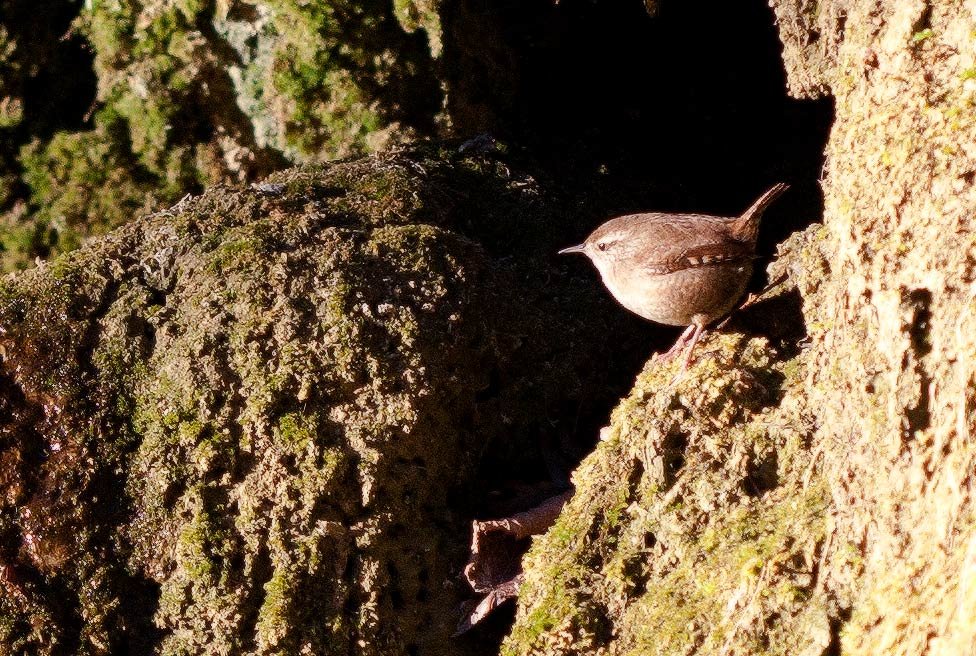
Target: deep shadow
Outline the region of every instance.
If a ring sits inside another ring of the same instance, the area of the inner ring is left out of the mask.
[[[729,322],[729,329],[752,335],[760,335],[766,337],[774,348],[784,357],[790,358],[799,354],[800,346],[807,336],[807,332],[802,309],[802,298],[798,289],[792,288],[776,293],[776,287],[771,287],[770,296],[733,313]]]
[[[0,5],[0,23],[8,33],[6,43],[15,44],[12,52],[4,55],[4,78],[0,83],[0,94],[23,100],[22,120],[0,128],[0,175],[12,176],[3,184],[10,186],[7,190],[0,190],[0,209],[7,209],[27,192],[25,184],[20,180],[20,166],[16,159],[19,148],[33,138],[45,140],[60,130],[78,130],[84,128],[96,94],[96,79],[93,67],[94,55],[86,47],[85,40],[70,27],[81,6],[81,1],[43,0],[39,2],[5,2]]]
[[[766,267],[777,243],[821,218],[823,207],[819,184],[833,111],[832,100],[798,101],[787,97],[781,50],[772,12],[762,0],[737,2],[664,0],[656,17],[649,16],[640,0],[445,0],[441,10],[445,36],[442,69],[448,89],[448,108],[456,134],[465,139],[487,131],[516,150],[531,153],[543,170],[577,201],[561,233],[539,241],[558,269],[606,294],[596,272],[585,258],[558,259],[554,251],[581,241],[595,227],[615,215],[648,210],[738,215],[775,182],[788,182],[792,188],[766,211],[760,232],[758,261],[751,291],[766,286]],[[607,367],[605,387],[593,393],[552,401],[560,421],[553,432],[541,428],[542,452],[557,450],[556,468],[551,453],[535,474],[561,486],[560,467],[570,471],[595,445],[598,433],[652,351],[668,347],[679,331],[643,322],[611,302],[606,315],[593,320],[613,322],[622,333],[638,335],[638,346],[620,343]],[[788,357],[805,335],[798,293],[787,293],[735,319],[729,329],[768,334],[775,348]],[[506,487],[504,478],[531,474],[506,468],[505,454],[488,454],[478,478],[485,492]],[[489,654],[498,646],[508,622],[499,622],[496,635],[486,627],[479,634]],[[498,514],[487,494],[475,512],[484,517]],[[758,468],[758,485],[767,484],[764,467]]]
[[[93,68],[94,57],[83,37],[71,27],[83,3],[77,1],[43,0],[37,3],[5,3],[0,10],[0,23],[11,32],[17,43],[16,59],[24,65],[18,72],[19,79],[8,80],[6,84],[21,85],[24,102],[24,120],[14,129],[22,139],[27,135],[46,139],[59,130],[77,130],[83,128],[95,97],[97,80]]]
[[[580,176],[616,191],[617,201],[606,208],[606,217],[594,216],[594,223],[615,213],[650,209],[737,214],[775,181],[788,181],[794,188],[768,212],[761,235],[762,252],[820,216],[822,203],[817,182],[823,165],[823,150],[833,113],[831,101],[796,101],[787,97],[780,46],[771,11],[763,0],[678,2],[665,0],[657,17],[648,16],[641,2],[521,0],[448,0],[443,11],[446,34],[444,66],[451,94],[449,100],[455,130],[463,136],[489,131],[531,150],[569,178]],[[566,235],[569,243],[584,235]]]
[[[516,151],[530,153],[555,186],[572,196],[563,231],[530,238],[569,276],[580,278],[609,298],[586,258],[557,258],[557,249],[580,242],[594,227],[617,214],[651,210],[738,215],[776,181],[786,181],[792,188],[766,211],[760,232],[759,255],[752,292],[766,285],[766,266],[777,242],[818,220],[823,213],[819,182],[833,109],[831,100],[799,101],[787,97],[780,45],[772,13],[763,0],[678,2],[665,0],[655,18],[648,15],[642,2],[519,0],[446,0],[441,13],[445,28],[444,73],[448,79],[449,107],[456,132],[465,137],[485,130],[504,139]],[[610,301],[607,320],[616,323],[624,333],[641,335],[639,347],[621,344],[607,367],[606,387],[584,397],[563,400],[561,436],[553,441],[575,443],[560,447],[567,470],[595,444],[596,433],[651,352],[668,347],[680,331],[644,322]],[[805,334],[798,297],[779,298],[784,307],[770,337],[788,351]],[[504,235],[487,246],[498,254],[525,248],[526,235]],[[754,323],[761,334],[766,312]]]

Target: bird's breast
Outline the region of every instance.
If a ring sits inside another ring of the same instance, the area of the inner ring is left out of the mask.
[[[694,316],[705,316],[710,322],[729,312],[742,295],[752,272],[751,263],[739,263],[734,265],[689,268],[666,274],[655,274],[641,268],[615,268],[601,271],[604,284],[619,303],[629,310],[646,319],[667,325],[684,326],[690,325]]]

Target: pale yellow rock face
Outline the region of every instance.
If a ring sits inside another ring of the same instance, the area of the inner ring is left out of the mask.
[[[732,333],[706,341],[697,365],[674,387],[666,387],[673,370],[650,363],[613,416],[604,441],[576,473],[577,493],[556,525],[531,551],[516,625],[505,646],[508,654],[976,654],[976,514],[973,502],[976,417],[976,275],[976,189],[976,2],[818,2],[815,12],[803,13],[800,3],[775,2],[792,94],[799,96],[834,95],[837,113],[827,151],[824,224],[791,239],[772,268],[790,279],[752,309],[745,323],[773,336],[769,343]],[[789,296],[801,302],[806,337],[779,331]]]
[[[975,4],[887,2],[880,13],[863,2],[852,7],[846,24],[852,28],[839,52],[839,68],[832,88],[837,100],[837,120],[829,146],[826,215],[835,267],[824,315],[833,325],[818,345],[812,402],[831,408],[831,421],[819,430],[837,509],[835,539],[860,546],[864,567],[847,581],[829,560],[828,571],[848,586],[851,617],[842,634],[843,651],[855,654],[962,654],[976,651],[976,625],[973,621],[976,535],[972,495],[974,407],[973,358],[976,347],[973,216],[976,198],[971,179],[976,168],[976,70],[974,62]]]

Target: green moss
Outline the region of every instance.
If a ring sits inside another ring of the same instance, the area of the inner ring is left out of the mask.
[[[6,269],[21,268],[37,256],[46,257],[75,249],[89,236],[103,233],[129,220],[138,212],[175,197],[172,189],[160,188],[129,156],[124,127],[116,114],[106,111],[96,116],[96,128],[90,132],[56,134],[48,143],[36,141],[24,147],[21,152],[24,179],[30,190],[30,202],[33,212],[7,224],[0,233],[0,244],[5,252]]]
[[[512,635],[512,639],[503,645],[501,653],[505,656],[513,656],[521,652],[512,646],[516,644],[529,645],[537,644],[540,638],[558,626],[562,626],[571,622],[577,608],[575,600],[558,582],[549,591],[540,604],[533,609],[524,622],[519,623]],[[564,576],[560,576],[559,581],[564,580]]]
[[[278,434],[283,442],[292,450],[301,452],[315,442],[316,432],[314,418],[302,414],[290,413],[280,417],[278,425]]]
[[[824,513],[827,504],[825,490],[820,486],[810,487],[800,498],[776,505],[738,510],[727,516],[718,516],[698,541],[690,544],[679,566],[649,588],[633,611],[630,619],[636,629],[634,653],[681,653],[704,640],[706,645],[717,646],[732,627],[714,623],[732,590],[749,581],[757,582],[774,563],[787,562],[794,554],[823,541],[826,532]],[[779,601],[799,605],[807,599],[811,591],[792,582],[781,582],[773,592]],[[702,626],[706,632],[699,634],[688,630],[688,626]],[[702,584],[700,578],[705,573],[712,577]]]
[[[855,544],[846,541],[838,550],[838,558],[843,565],[856,572],[862,572],[864,567],[864,554],[862,548]]]
[[[916,44],[925,41],[935,36],[935,32],[931,28],[927,28],[914,33],[911,38],[911,43]]]
[[[347,8],[343,2],[326,6],[313,5],[301,6],[276,0],[268,3],[275,15],[274,34],[260,35],[268,41],[272,86],[255,95],[255,108],[275,106],[284,111],[283,120],[274,130],[281,149],[297,159],[320,159],[323,155],[340,156],[372,149],[371,137],[389,127],[389,118],[377,100],[376,90],[369,81],[406,75],[417,78],[417,73],[403,70],[398,62],[386,54],[396,50],[374,51],[375,46],[361,36],[365,34],[374,35],[383,48],[392,48],[395,42],[401,43],[400,58],[411,59],[420,56],[414,45],[405,41],[402,30],[394,28],[391,6],[373,1]]]
[[[581,536],[580,529],[572,524],[568,516],[563,513],[549,532],[550,538],[557,547],[563,549],[568,548],[573,540]]]
[[[396,262],[397,266],[406,271],[421,272],[429,269],[434,258],[434,250],[443,231],[433,226],[419,225],[382,227],[371,232],[368,248],[377,258],[388,258],[391,253],[397,252],[403,255]]]
[[[185,524],[180,533],[178,542],[179,548],[179,563],[191,580],[204,585],[214,585],[224,568],[220,560],[226,548],[227,533],[219,528],[217,523],[210,513],[198,508],[191,519]]]
[[[630,502],[629,490],[625,487],[620,487],[617,491],[617,498],[614,503],[604,510],[604,520],[607,527],[611,530],[618,528],[626,508]]]
[[[251,266],[257,261],[255,256],[264,250],[264,243],[260,238],[249,235],[233,235],[229,238],[225,238],[214,251],[208,264],[209,271],[218,274],[223,274],[234,268]]]
[[[297,577],[291,572],[283,568],[278,568],[264,586],[264,599],[259,611],[256,629],[261,641],[269,646],[275,644],[291,625],[291,609],[297,596],[296,583]]]

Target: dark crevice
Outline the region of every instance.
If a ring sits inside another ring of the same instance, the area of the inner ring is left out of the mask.
[[[645,467],[642,460],[637,459],[631,462],[628,475],[627,484],[628,493],[626,498],[628,505],[637,499],[640,484],[645,472]],[[681,463],[683,466],[683,459],[684,447],[682,447],[681,452],[682,454]]]
[[[486,387],[475,394],[475,401],[479,404],[498,397],[502,388],[499,372],[497,368],[492,368],[488,374]]]
[[[849,609],[841,609],[836,617],[831,617],[829,625],[830,627],[830,640],[826,648],[823,653],[823,656],[841,656],[842,652],[841,635],[845,623],[850,620],[851,612]]]
[[[775,287],[770,290],[770,295],[740,311],[733,311],[728,329],[744,332],[749,335],[761,335],[769,339],[773,348],[784,358],[792,358],[799,354],[800,346],[808,336],[803,313],[803,300],[799,290],[795,288],[788,288],[780,293]]]
[[[674,331],[641,321],[613,303],[588,261],[556,259],[555,250],[580,242],[593,228],[613,216],[639,211],[684,211],[736,216],[776,181],[788,182],[792,188],[766,212],[760,231],[756,272],[750,290],[758,291],[767,284],[765,268],[778,242],[820,220],[824,208],[820,185],[825,147],[833,115],[833,100],[799,101],[787,97],[781,50],[772,12],[763,0],[733,3],[716,0],[695,3],[661,2],[656,17],[649,16],[640,2],[444,0],[441,11],[445,38],[442,70],[447,77],[449,111],[459,138],[488,132],[508,143],[514,153],[528,152],[547,177],[544,185],[571,190],[564,229],[559,235],[496,234],[490,221],[471,230],[491,255],[507,256],[528,244],[550,255],[567,276],[582,281],[609,302],[601,316],[581,319],[611,323],[604,340],[611,345],[602,380],[584,373],[580,379],[593,381],[593,389],[566,390],[563,398],[549,400],[549,418],[539,418],[538,433],[517,435],[526,450],[518,454],[486,452],[476,479],[485,492],[511,488],[511,478],[559,485],[594,446],[610,412],[631,387],[635,376],[652,352],[669,347]],[[795,357],[806,334],[799,291],[793,289],[758,304],[734,319],[730,329],[767,336],[779,357]],[[673,485],[682,468],[687,436],[669,435],[661,457],[666,485]],[[744,484],[754,495],[777,486],[775,459],[758,459]],[[479,517],[496,516],[498,496],[488,493],[461,512]],[[484,202],[481,197],[459,198],[450,210],[460,216],[477,215],[465,206]],[[783,380],[756,373],[775,401]],[[556,358],[586,361],[571,349]],[[501,638],[486,640],[488,652]],[[641,585],[636,563],[633,585]]]
[[[915,289],[908,293],[907,301],[912,310],[912,317],[909,329],[911,345],[918,357],[922,358],[929,354],[932,350],[930,330],[932,295],[928,289]]]
[[[835,31],[834,42],[839,43],[843,43],[847,20],[847,16],[845,12],[842,11],[837,13]]]
[[[931,2],[926,2],[922,10],[917,19],[913,22],[912,29],[913,35],[921,33],[932,28],[933,6]]]
[[[664,482],[664,489],[670,489],[676,482],[681,470],[684,466],[685,462],[685,454],[688,444],[688,436],[683,433],[669,433],[663,441],[661,446],[662,452],[662,459]]]
[[[742,487],[747,496],[754,497],[760,496],[766,492],[774,489],[779,485],[778,466],[778,454],[774,449],[760,454],[755,454],[750,457],[747,467],[747,474],[742,483]]]
[[[399,571],[394,562],[388,561],[386,565],[388,579],[385,588],[386,593],[394,610],[402,611],[405,605],[403,595],[401,591],[400,576]]]
[[[919,379],[916,405],[905,409],[906,434],[905,439],[913,439],[919,432],[927,429],[931,425],[930,396],[932,379],[923,362],[924,358],[932,351],[931,336],[931,312],[932,294],[928,289],[913,289],[903,296],[913,315],[907,328],[909,335],[911,350],[905,354],[904,368],[911,367]]]
[[[907,424],[906,431],[906,439],[912,439],[917,436],[919,432],[923,431],[929,428],[931,424],[931,420],[930,401],[929,400],[932,382],[931,377],[924,373],[919,373],[920,380],[917,403],[913,406],[906,409],[905,416]]]
[[[267,594],[266,586],[271,580],[275,572],[271,559],[267,535],[264,535],[253,556],[249,578],[254,583],[247,587],[247,603],[242,605],[246,612],[241,619],[243,649],[247,651],[255,650],[256,645],[256,630],[260,610],[264,603]],[[238,572],[243,572],[243,561],[237,567],[233,561],[229,564]]]

